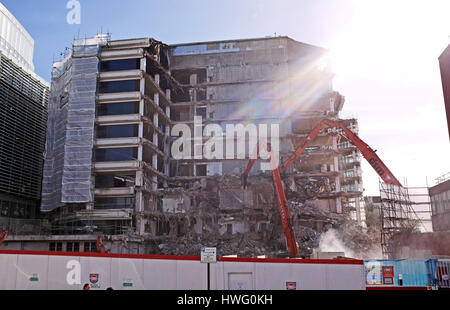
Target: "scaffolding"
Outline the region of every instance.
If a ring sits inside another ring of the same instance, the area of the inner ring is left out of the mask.
[[[380,182],[379,185],[380,190],[381,206],[381,245],[383,256],[391,259],[393,255],[393,247],[391,240],[395,234],[416,229],[424,230],[425,226],[421,217],[417,214],[414,206],[417,204],[414,200],[411,200],[410,191],[407,187],[397,186],[397,185]],[[414,191],[411,195],[415,196]],[[415,222],[419,225],[414,225]]]
[[[412,211],[410,198],[407,189],[396,185],[380,182],[379,184],[381,203],[381,245],[383,256],[388,258],[392,257],[393,252],[393,248],[391,243],[391,239],[394,234],[404,231],[408,224],[410,218],[409,216]]]

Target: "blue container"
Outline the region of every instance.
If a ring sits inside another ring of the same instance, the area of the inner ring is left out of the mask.
[[[431,279],[429,270],[426,260],[388,259],[385,260],[381,259],[379,260],[365,260],[364,262],[366,269],[366,284],[369,286],[378,286],[382,285],[395,286],[424,287],[430,285]],[[392,277],[386,274],[383,277],[383,267],[393,267]]]
[[[436,286],[442,287],[446,287],[446,288],[450,287],[449,273],[450,269],[450,261],[446,260],[447,261],[435,259],[430,259],[426,261],[428,271],[429,271],[431,281],[431,285]]]

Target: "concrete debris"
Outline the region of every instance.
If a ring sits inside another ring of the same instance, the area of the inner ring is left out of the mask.
[[[167,255],[199,255],[201,247],[216,247],[218,255],[237,255],[243,257],[254,257],[262,255],[269,257],[287,257],[286,244],[270,172],[249,177],[246,190],[240,185],[241,180],[239,175],[209,177],[182,187],[166,189],[165,194],[169,193],[174,197],[181,197],[179,205],[175,212],[162,212],[154,216],[158,227],[156,236],[146,236],[147,253]],[[370,251],[375,243],[346,213],[339,214],[323,207],[323,200],[318,199],[318,195],[332,191],[327,178],[315,178],[287,179],[285,186],[288,197],[288,202],[301,257],[310,257],[320,244],[322,235],[330,230],[337,230],[346,247],[350,248],[352,256]]]

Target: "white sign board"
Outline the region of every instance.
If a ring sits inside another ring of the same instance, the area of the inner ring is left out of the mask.
[[[216,248],[210,248],[204,247],[202,248],[201,249],[201,262],[204,263],[215,263],[217,262],[216,255]]]

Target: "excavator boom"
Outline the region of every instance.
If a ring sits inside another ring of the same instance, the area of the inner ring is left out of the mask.
[[[6,230],[0,233],[0,245],[4,242],[8,235],[8,230]]]
[[[272,170],[272,174],[274,183],[278,206],[282,222],[283,229],[287,242],[289,254],[292,257],[297,257],[299,253],[298,246],[295,237],[292,220],[289,210],[286,196],[283,188],[281,176],[278,167],[278,163],[275,162],[275,157],[270,149],[270,145],[265,141],[260,140],[255,150],[255,152],[251,158],[243,175],[243,183],[244,189],[247,185],[247,179],[248,175],[256,160],[258,152],[263,148],[269,153],[269,158]]]
[[[300,145],[293,155],[290,156],[283,161],[280,170],[281,173],[285,172],[294,161],[295,159],[299,157],[302,153],[323,130],[327,128],[341,128],[344,134],[344,137],[351,141],[360,151],[363,156],[386,184],[393,184],[398,186],[402,186],[401,184],[378,156],[374,150],[349,129],[339,121],[329,120],[324,120],[314,127],[314,128],[302,141]]]
[[[98,253],[106,253],[106,249],[103,243],[103,241],[101,237],[102,236],[97,236],[96,247]]]
[[[341,128],[343,132],[343,136],[352,142],[360,151],[364,157],[383,180],[386,183],[402,186],[392,173],[371,148],[354,133],[339,121],[329,120],[324,120],[317,124],[314,128],[302,141],[295,153],[285,159],[282,163],[281,167],[279,168],[270,149],[270,145],[265,141],[259,141],[257,146],[242,176],[244,189],[247,185],[247,178],[256,160],[258,154],[263,147],[270,155],[270,160],[277,199],[279,209],[282,221],[284,233],[287,241],[289,254],[293,257],[298,256],[299,252],[294,233],[292,219],[290,215],[287,201],[283,187],[280,173],[285,172],[290,166],[322,131],[328,128]]]

